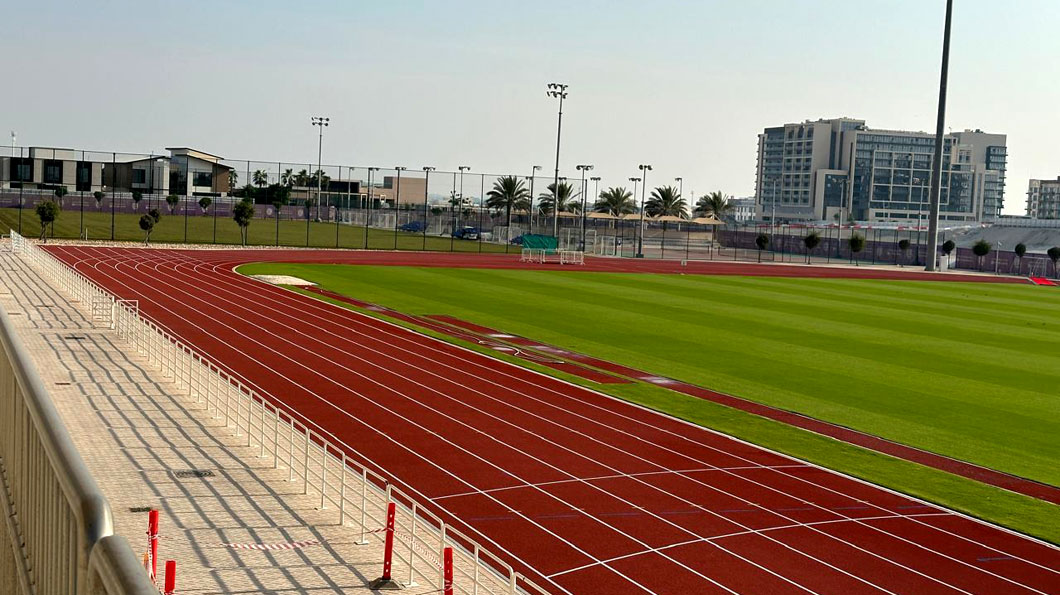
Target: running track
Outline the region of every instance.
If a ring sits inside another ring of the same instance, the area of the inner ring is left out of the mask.
[[[65,246],[48,249],[120,297],[140,300],[141,310],[266,396],[295,409],[332,437],[365,455],[397,484],[412,491],[452,521],[478,535],[530,577],[562,593],[1060,593],[1059,549],[488,357],[338,307],[239,276],[230,270],[239,263],[264,260],[335,261],[336,252],[139,250]],[[345,253],[344,260],[356,261],[363,254]]]

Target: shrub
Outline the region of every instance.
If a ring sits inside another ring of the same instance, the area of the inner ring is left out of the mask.
[[[865,245],[865,237],[860,234],[854,233],[849,237],[847,241],[851,254],[851,259],[856,262],[856,255],[864,249]]]
[[[156,221],[151,215],[143,215],[139,221],[139,228],[145,232],[144,246],[148,245],[150,236]]]
[[[767,234],[761,233],[755,239],[755,243],[757,247],[758,251],[758,262],[761,262],[761,252],[768,247],[770,242],[770,238]]]
[[[812,231],[802,239],[807,251],[807,258],[806,262],[810,263],[810,253],[821,243],[821,237],[816,231]]]
[[[166,202],[168,203],[171,213],[172,213],[175,207],[179,203],[179,198],[176,194],[171,194],[166,196]]]
[[[56,201],[48,200],[37,204],[35,210],[41,225],[41,230],[40,239],[46,242],[47,238],[46,233],[50,224],[52,228],[52,235],[54,235],[54,223],[62,210]]]
[[[982,270],[983,258],[991,252],[992,247],[990,243],[985,240],[981,239],[974,244],[972,249],[974,254],[977,256],[980,270]]]

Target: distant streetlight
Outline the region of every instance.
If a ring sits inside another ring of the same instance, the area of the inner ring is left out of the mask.
[[[431,171],[435,171],[436,168],[431,166],[425,166],[421,168],[425,175],[424,207],[423,249],[426,250],[427,229],[429,221],[429,206],[428,202],[429,198],[429,176]]]
[[[399,226],[398,217],[398,210],[400,199],[400,194],[401,172],[408,168],[401,166],[394,166],[397,173],[397,178],[394,202],[395,228],[394,226],[394,249],[397,250],[398,244],[398,230]]]
[[[563,100],[567,97],[567,91],[568,85],[559,83],[549,83],[547,93],[548,97],[558,98],[558,104],[559,108],[558,112],[557,135],[555,169],[553,192],[553,236],[558,237],[558,211],[559,175],[560,143],[561,137],[562,115]]]
[[[381,169],[377,167],[368,167],[367,170],[368,192],[368,199],[365,219],[364,238],[364,248],[367,249],[368,247],[369,232],[371,220],[371,213],[373,201],[373,173]]]
[[[319,219],[320,208],[322,189],[322,140],[323,128],[329,126],[330,118],[326,117],[314,116],[311,119],[312,125],[319,127],[318,142],[318,168],[317,172],[318,182],[318,190],[316,210],[317,214],[316,218]]]
[[[587,164],[585,165],[577,165],[576,169],[581,172],[581,188],[582,198],[581,221],[581,245],[583,252],[585,247],[586,225],[586,199],[587,189],[585,176],[586,172],[593,170],[594,166]]]
[[[640,218],[639,222],[640,232],[638,242],[636,258],[643,258],[643,242],[645,230],[644,228],[645,222],[645,202],[647,183],[647,173],[652,170],[652,166],[648,164],[642,164],[638,166],[642,173],[643,183],[641,189],[642,194]]]
[[[464,173],[471,170],[471,166],[457,166],[460,173],[460,192],[459,194],[460,200],[457,206],[457,216],[456,218],[458,226],[463,224],[461,220],[464,195],[463,189],[464,179]],[[456,230],[454,226],[454,233]]]

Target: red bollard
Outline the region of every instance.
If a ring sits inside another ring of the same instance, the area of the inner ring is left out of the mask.
[[[401,589],[400,585],[392,579],[392,563],[394,539],[396,511],[396,504],[392,502],[388,504],[387,513],[384,557],[383,572],[382,577],[376,579],[369,584],[370,589],[375,590],[382,590]]]
[[[157,558],[159,527],[159,510],[149,510],[149,517],[148,542],[150,553],[150,567],[149,571],[151,580],[155,583],[157,575]]]
[[[174,595],[175,591],[175,583],[176,563],[172,559],[165,562],[165,578],[164,595]]]
[[[453,586],[453,581],[454,577],[453,570],[453,551],[452,547],[445,547],[443,551],[443,595],[453,595],[454,591]]]

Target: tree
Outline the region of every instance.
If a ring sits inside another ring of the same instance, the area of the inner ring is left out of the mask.
[[[487,194],[486,207],[492,209],[505,209],[507,224],[510,235],[511,222],[511,213],[513,209],[529,209],[530,194],[523,181],[515,176],[503,176],[495,181],[492,188]]]
[[[695,208],[696,214],[703,216],[712,216],[719,220],[725,218],[733,209],[732,200],[719,191],[715,191],[701,197],[697,202]]]
[[[851,254],[851,260],[857,265],[856,255],[864,249],[865,245],[865,238],[862,234],[854,233],[848,238],[848,244]]]
[[[104,193],[100,191],[93,192],[93,196],[97,203],[97,207],[100,211],[102,208],[102,201],[104,197]]]
[[[636,212],[636,205],[631,192],[624,187],[611,187],[601,193],[593,206],[594,211],[603,213],[607,213],[613,216],[618,217]]]
[[[139,202],[142,200],[143,196],[142,192],[139,190],[132,190],[132,199],[135,206],[138,206]]]
[[[907,239],[903,239],[898,242],[898,247],[902,254],[902,259],[905,260],[905,256],[910,246],[910,241]],[[901,266],[901,263],[898,264]]]
[[[294,174],[292,169],[289,168],[284,170],[280,177],[280,182],[283,186],[290,187],[294,185]]]
[[[233,209],[233,218],[239,227],[240,231],[242,245],[246,246],[247,242],[248,228],[254,215],[254,206],[252,200],[244,199],[235,205]]]
[[[289,203],[287,193],[279,193],[273,198],[272,205],[274,209],[274,215],[276,227],[275,236],[275,240],[277,247],[279,244],[279,218],[281,214],[281,208]]]
[[[156,223],[156,219],[149,214],[142,216],[139,221],[139,228],[145,232],[144,246],[148,246],[150,236]]]
[[[301,169],[297,174],[293,176],[293,185],[298,186],[304,187],[309,185],[310,177],[306,169]]]
[[[1019,259],[1018,274],[1022,274],[1022,262],[1027,250],[1026,245],[1022,243],[1018,243],[1014,248],[1014,252]]]
[[[155,224],[159,223],[161,218],[161,212],[156,208],[152,208],[147,214],[153,219]]]
[[[669,186],[658,187],[653,190],[651,196],[645,205],[646,214],[654,217],[663,216],[675,216],[683,218],[687,216],[686,202],[681,196],[677,188]]]
[[[212,204],[212,198],[208,196],[204,196],[199,199],[198,204],[204,213],[207,211]]]
[[[990,243],[983,239],[980,239],[974,244],[972,249],[974,254],[978,257],[978,268],[982,271],[983,258],[990,253],[992,247]]]
[[[68,190],[66,186],[59,186],[54,190],[54,194],[60,201],[64,196],[68,194]]]
[[[816,231],[812,231],[803,238],[803,242],[807,250],[806,259],[807,264],[809,264],[811,252],[821,243],[821,237]]]
[[[549,215],[553,213],[553,205],[557,203],[558,196],[558,208],[559,212],[575,212],[580,211],[580,206],[576,201],[578,194],[574,192],[573,186],[566,182],[560,182],[559,185],[558,193],[555,192],[555,184],[548,184],[547,191],[539,196],[539,212],[543,215]]]
[[[175,208],[179,201],[179,197],[175,194],[170,194],[166,196],[166,201],[169,206],[171,214],[172,214]]]
[[[1060,247],[1053,246],[1047,250],[1047,254],[1053,264],[1054,270],[1054,277],[1060,278],[1060,272],[1057,271],[1057,265],[1060,260]]]
[[[758,251],[758,262],[761,262],[761,254],[763,250],[767,248],[770,242],[770,237],[764,233],[760,233],[755,239],[755,243],[757,247]]]
[[[228,174],[229,176],[229,188],[234,189],[238,186],[239,176],[239,172],[233,168],[229,170]]]
[[[944,254],[948,259],[950,255],[956,247],[955,241],[951,240],[947,240],[942,244],[942,249]],[[948,265],[951,264],[947,260]],[[950,268],[949,266],[946,268]]]
[[[266,186],[268,183],[268,174],[263,170],[259,169],[259,170],[254,171],[252,177],[254,185],[258,186],[260,188]]]
[[[40,221],[41,229],[40,239],[46,242],[48,237],[46,235],[49,224],[52,228],[52,235],[54,238],[54,223],[61,212],[61,208],[58,203],[52,200],[46,200],[37,204],[35,210]]]

